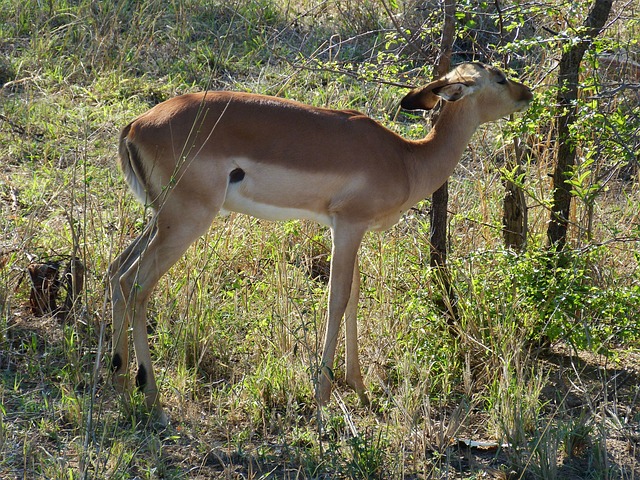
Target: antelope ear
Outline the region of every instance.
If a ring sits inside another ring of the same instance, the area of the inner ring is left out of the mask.
[[[454,102],[462,98],[470,93],[475,89],[473,85],[462,83],[452,83],[437,89],[434,93],[445,100],[450,102]]]
[[[473,84],[460,82],[450,83],[446,78],[442,78],[431,83],[423,87],[415,89],[405,96],[401,102],[402,108],[409,110],[418,110],[416,109],[428,110],[433,109],[438,102],[440,98],[452,102],[456,101],[471,93],[474,89]]]
[[[401,101],[401,108],[408,110],[429,110],[435,107],[439,100],[439,97],[434,92],[434,90],[445,86],[447,83],[446,79],[442,78],[422,87],[411,90]]]

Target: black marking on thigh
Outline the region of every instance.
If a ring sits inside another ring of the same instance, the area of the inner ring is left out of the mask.
[[[237,169],[232,170],[229,175],[229,183],[237,183],[243,180],[245,176],[245,171],[240,168],[235,168]]]
[[[111,365],[112,371],[119,371],[121,368],[123,363],[121,357],[117,352],[113,357],[112,360]]]
[[[136,387],[143,390],[147,382],[147,375],[146,368],[141,363],[138,368],[138,371],[136,377]]]

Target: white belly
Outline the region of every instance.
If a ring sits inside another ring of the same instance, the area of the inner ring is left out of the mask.
[[[224,214],[230,211],[246,214],[262,219],[273,221],[282,221],[296,219],[302,219],[311,220],[327,226],[331,226],[331,219],[328,214],[320,213],[303,209],[287,207],[281,207],[264,203],[260,203],[241,195],[238,188],[230,185],[220,213]]]

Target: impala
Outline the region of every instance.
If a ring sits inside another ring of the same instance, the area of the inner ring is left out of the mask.
[[[357,253],[366,231],[391,228],[410,207],[431,194],[449,178],[478,125],[525,109],[533,97],[529,87],[508,79],[500,70],[478,63],[465,63],[426,86],[411,91],[400,103],[407,110],[431,110],[441,98],[445,102],[435,126],[422,141],[406,140],[358,111],[317,108],[288,100],[248,93],[210,92],[182,95],[157,105],[122,129],[119,146],[119,165],[131,190],[140,201],[152,208],[154,215],[141,234],[110,265],[114,336],[111,362],[116,389],[127,392],[129,359],[128,330],[131,325],[138,370],[134,382],[144,392],[146,405],[162,424],[167,422],[159,397],[148,344],[146,320],[147,301],[160,278],[210,226],[217,212],[234,211],[269,220],[309,219],[330,227],[332,240],[327,322],[316,393],[318,404],[325,404],[330,396],[335,353],[343,315],[346,323],[346,383],[355,390],[364,404],[368,401],[359,363],[356,314],[360,282]]]

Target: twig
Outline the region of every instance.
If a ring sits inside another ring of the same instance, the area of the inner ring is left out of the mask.
[[[414,41],[406,34],[402,27],[397,21],[395,17],[384,0],[380,0],[381,3],[387,14],[389,18],[393,24],[398,34],[401,35],[409,47],[422,57],[428,62],[432,60],[420,47],[416,45]]]
[[[390,81],[377,77],[371,77],[361,74],[356,71],[339,68],[317,67],[302,65],[292,65],[293,67],[298,69],[316,72],[323,72],[346,75],[357,80],[362,80],[382,85],[392,86],[409,89],[415,88],[415,85]]]

